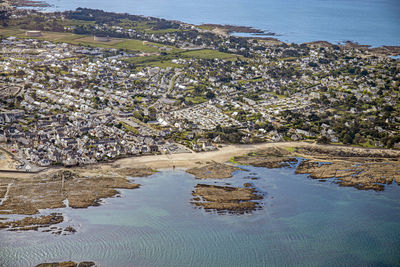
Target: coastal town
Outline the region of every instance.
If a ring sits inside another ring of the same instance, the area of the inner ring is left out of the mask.
[[[132,266],[395,266],[399,264],[400,222],[400,49],[398,7],[393,1],[349,1],[323,0],[291,1],[265,0],[252,3],[244,1],[135,1],[0,0],[0,266],[73,267]]]
[[[243,38],[219,32],[210,26],[199,26],[148,17],[103,12],[98,10],[82,9],[60,13],[42,13],[37,11],[9,8],[6,24],[1,27],[0,75],[0,147],[16,160],[15,170],[30,172],[49,166],[71,166],[91,164],[132,156],[183,153],[217,150],[220,144],[250,144],[254,143],[308,140],[313,142],[400,149],[400,61],[394,57],[400,53],[398,46],[373,48],[352,43],[338,45],[322,42],[299,44],[286,44],[270,37]]]

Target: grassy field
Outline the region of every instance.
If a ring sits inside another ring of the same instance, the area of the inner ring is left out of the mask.
[[[192,97],[185,97],[185,101],[188,102],[190,101],[191,102],[194,104],[199,104],[207,101],[207,98],[206,98],[202,96],[196,96]]]
[[[236,60],[238,56],[231,54],[224,53],[208,49],[204,49],[202,50],[189,51],[175,52],[170,52],[165,55],[154,55],[143,57],[136,57],[127,59],[128,62],[141,66],[147,66],[170,67],[178,67],[181,65],[172,63],[173,59],[183,58],[190,59],[188,58],[207,59],[213,59],[215,58],[227,60]]]
[[[197,50],[189,51],[181,53],[182,57],[189,58],[209,59],[215,59],[215,58],[227,60],[236,60],[239,56],[232,54],[225,53],[214,50],[208,49],[204,49],[200,50]]]
[[[73,38],[74,42],[85,43],[93,43],[102,45],[106,45],[115,46],[120,43],[124,41],[123,40],[114,38],[110,38],[108,42],[94,41],[94,37],[92,36],[85,36],[85,37],[74,39]]]
[[[2,35],[4,37],[15,36],[20,34],[24,34],[26,32],[25,30],[17,29],[8,28],[4,29],[5,28],[0,28],[0,35]]]
[[[65,19],[67,20],[63,20],[62,23],[65,26],[69,26],[86,25],[94,25],[95,23],[94,21],[74,20],[76,19]]]
[[[283,99],[287,97],[284,95],[280,95],[272,91],[270,92],[268,92],[268,93],[278,97],[278,99]]]
[[[289,152],[295,152],[296,148],[294,147],[286,147],[285,150],[287,150]]]

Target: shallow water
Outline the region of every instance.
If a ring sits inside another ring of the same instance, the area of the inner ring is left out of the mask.
[[[265,195],[263,209],[247,215],[220,215],[195,208],[190,204],[191,192],[197,183],[214,183],[214,181],[197,180],[182,171],[171,171],[161,172],[147,178],[133,179],[144,186],[133,190],[122,190],[122,197],[109,199],[101,206],[84,209],[59,209],[65,214],[67,222],[62,225],[71,225],[79,231],[72,235],[60,236],[39,232],[26,232],[20,233],[0,231],[0,266],[31,266],[43,262],[66,260],[82,261],[87,260],[95,261],[101,266],[288,266],[296,265],[311,266],[337,266],[394,265],[400,263],[400,186],[389,185],[384,192],[361,191],[351,188],[340,188],[336,184],[308,179],[306,175],[294,175],[294,169],[273,169],[246,167],[251,172],[237,171],[232,179],[217,180],[217,184],[241,185],[246,182],[251,182]],[[261,178],[257,180],[246,179],[250,174]]]
[[[228,24],[250,26],[278,34],[277,38],[283,41],[299,43],[321,40],[329,41],[335,43],[349,40],[374,46],[387,45],[400,45],[400,1],[396,0],[289,0],[282,1],[278,0],[221,0],[217,1],[211,0],[148,0],[144,1],[138,0],[45,0],[53,6],[46,10],[70,10],[79,7],[85,7],[117,12],[122,12],[173,19],[195,24],[207,23]]]

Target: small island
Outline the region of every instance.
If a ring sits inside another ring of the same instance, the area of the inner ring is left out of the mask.
[[[220,214],[242,214],[251,212],[261,208],[260,201],[264,198],[258,191],[249,184],[244,187],[219,186],[215,185],[197,184],[193,193],[194,198],[193,198],[191,203],[196,206],[204,208],[207,211],[216,211]]]

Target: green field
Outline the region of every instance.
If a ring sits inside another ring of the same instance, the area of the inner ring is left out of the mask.
[[[232,54],[225,53],[214,50],[208,49],[203,49],[201,50],[197,50],[189,51],[181,53],[182,57],[186,58],[190,58],[209,59],[215,59],[215,58],[227,60],[236,60],[239,56]]]
[[[202,96],[196,96],[192,97],[185,97],[185,101],[188,102],[190,101],[191,102],[194,104],[199,104],[207,101],[207,98],[206,98]]]
[[[169,52],[165,55],[154,55],[143,57],[136,57],[127,59],[128,62],[141,66],[147,66],[170,67],[179,67],[180,65],[170,62],[174,59],[182,58],[187,59],[193,58],[200,59],[213,59],[215,58],[227,60],[236,60],[238,56],[236,55],[221,52],[208,49],[203,49],[201,50],[189,51],[173,52]]]

